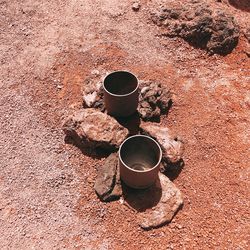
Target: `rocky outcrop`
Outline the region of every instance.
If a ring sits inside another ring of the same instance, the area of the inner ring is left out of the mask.
[[[151,18],[155,24],[162,27],[162,34],[168,37],[180,37],[182,38],[194,46],[207,50],[211,54],[215,54],[215,53],[224,55],[229,53],[237,46],[239,35],[239,29],[234,20],[233,16],[224,12],[223,10],[210,7],[205,1],[199,1],[194,0],[182,2],[181,4],[176,1],[163,1],[162,5],[151,11]]]

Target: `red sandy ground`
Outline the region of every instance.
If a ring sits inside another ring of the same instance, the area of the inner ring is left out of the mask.
[[[148,6],[151,1],[141,1],[142,7],[138,13],[131,10],[132,1],[104,0],[71,0],[67,1],[57,0],[50,1],[26,0],[21,2],[16,0],[6,1],[0,0],[0,40],[1,79],[0,112],[1,133],[0,138],[0,249],[7,249],[215,249],[249,249],[249,183],[250,167],[249,163],[250,149],[250,63],[245,51],[247,44],[245,37],[241,35],[239,44],[232,54],[225,57],[217,56],[208,56],[204,51],[193,48],[180,39],[168,39],[157,36],[159,32],[149,19]],[[168,116],[162,118],[161,124],[169,127],[184,138],[186,149],[184,159],[186,165],[174,181],[184,195],[184,205],[170,224],[158,229],[143,231],[136,222],[136,215],[118,201],[110,203],[101,203],[96,196],[93,187],[96,175],[96,167],[105,159],[91,158],[72,145],[65,144],[61,126],[63,120],[82,105],[81,88],[84,80],[95,69],[101,71],[123,69],[131,70],[142,80],[154,80],[166,85],[175,93],[174,104]],[[224,5],[225,10],[233,14],[243,30],[249,25],[249,13],[230,6],[224,2],[209,1],[213,4]]]

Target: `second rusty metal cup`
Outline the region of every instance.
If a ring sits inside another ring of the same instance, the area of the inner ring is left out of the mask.
[[[160,146],[155,140],[150,137],[142,135],[137,135],[127,138],[121,145],[119,151],[119,163],[121,179],[125,182],[124,183],[133,188],[141,189],[146,188],[154,184],[157,178],[158,178],[158,174],[162,157],[162,151]]]
[[[136,112],[138,105],[139,98],[138,87],[138,79],[132,73],[125,71],[116,71],[106,76],[103,82],[104,94],[104,99],[105,107],[110,115],[120,117],[125,117],[131,115]]]

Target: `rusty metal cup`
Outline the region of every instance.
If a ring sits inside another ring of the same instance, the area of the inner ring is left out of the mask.
[[[150,137],[143,135],[136,135],[128,138],[122,143],[119,149],[119,162],[120,172],[121,178],[125,184],[132,188],[141,189],[149,187],[154,184],[157,178],[158,178],[158,174],[162,157],[162,151],[160,146],[155,140]]]
[[[129,116],[136,112],[138,105],[139,97],[138,88],[139,86],[137,77],[131,73],[126,71],[115,71],[106,76],[103,82],[104,94],[104,99],[105,107],[110,115],[118,117],[124,117]]]

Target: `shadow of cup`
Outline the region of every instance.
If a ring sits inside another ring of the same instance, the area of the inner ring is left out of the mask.
[[[150,208],[155,207],[159,202],[162,196],[162,187],[159,178],[158,176],[154,184],[148,188],[144,189],[135,189],[131,188],[124,184],[122,186],[123,191],[123,195],[127,205],[132,209],[138,212],[143,212]]]
[[[139,100],[139,96],[138,87],[139,89],[138,79],[132,73],[125,71],[116,71],[106,76],[103,82],[104,96],[104,101],[105,107],[108,113],[109,114],[115,117],[126,117],[131,115],[135,113],[137,109]]]
[[[142,189],[147,188],[153,185],[157,179],[161,161],[162,157],[162,151],[159,145],[155,140],[150,137],[143,135],[135,135],[126,139],[121,145],[119,149],[119,163],[121,179],[127,186],[138,189]]]
[[[124,127],[128,129],[130,135],[134,135],[138,134],[140,126],[141,121],[140,119],[140,115],[137,110],[135,113],[127,117],[116,117],[116,119],[120,125],[121,124]]]

